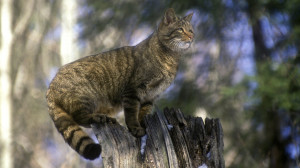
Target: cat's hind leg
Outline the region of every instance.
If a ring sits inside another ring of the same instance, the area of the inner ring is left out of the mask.
[[[108,117],[107,115],[103,114],[96,113],[92,113],[81,111],[80,113],[74,116],[73,117],[75,121],[76,122],[80,125],[84,127],[90,128],[91,126],[91,124],[100,123],[113,123],[113,124],[117,123],[116,119],[114,118]]]
[[[96,123],[113,123],[113,124],[117,123],[116,119],[108,116],[108,115],[113,112],[108,110],[111,110],[107,108],[102,108],[96,111],[92,111],[86,108],[80,109],[73,113],[73,117],[74,119],[79,125],[90,128],[90,125]]]

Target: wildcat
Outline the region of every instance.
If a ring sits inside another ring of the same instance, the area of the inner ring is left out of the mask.
[[[120,110],[124,110],[126,125],[133,136],[138,137],[145,135],[145,129],[141,126],[145,115],[151,112],[152,108],[153,102],[171,83],[175,77],[177,70],[180,56],[183,51],[189,48],[193,40],[194,35],[191,23],[192,13],[182,18],[176,16],[173,9],[167,9],[157,29],[153,34],[136,46],[129,46],[123,47],[102,53],[85,57],[68,64],[61,67],[49,86],[46,96],[50,115],[58,131],[60,132],[67,143],[84,158],[92,160],[100,156],[101,150],[101,146],[93,141],[79,126],[90,127],[91,123],[104,122],[116,122],[113,116]]]

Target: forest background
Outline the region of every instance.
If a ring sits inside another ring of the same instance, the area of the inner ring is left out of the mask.
[[[227,168],[251,168],[255,167],[290,168],[300,167],[300,46],[300,0],[147,0],[143,1],[123,0],[25,0],[1,0],[0,7],[0,81],[0,167],[33,168],[80,167],[99,167],[101,159],[92,162],[83,159],[66,144],[55,128],[48,114],[45,95],[48,85],[60,66],[82,57],[127,45],[135,45],[148,36],[155,30],[166,9],[172,7],[180,17],[194,11],[192,22],[195,30],[195,40],[190,50],[183,56],[177,77],[172,85],[160,98],[156,103],[160,109],[166,106],[181,109],[185,114],[203,117],[220,118],[224,132],[224,157]]]

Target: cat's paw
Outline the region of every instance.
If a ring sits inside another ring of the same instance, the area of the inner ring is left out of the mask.
[[[107,117],[106,118],[106,122],[114,124],[117,124],[118,123],[116,119],[115,118]]]
[[[145,135],[146,133],[145,129],[141,127],[133,127],[129,129],[129,130],[133,136],[137,137],[141,137]]]
[[[116,124],[117,122],[118,121],[114,118],[112,118],[102,114],[94,114],[92,118],[92,123],[111,123]]]

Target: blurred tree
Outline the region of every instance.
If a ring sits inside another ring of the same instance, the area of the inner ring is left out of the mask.
[[[13,36],[12,27],[12,20],[13,16],[12,7],[12,2],[9,0],[2,0],[1,3],[1,21],[0,26],[1,32],[0,36],[1,38],[0,45],[1,43],[0,50],[0,90],[0,145],[1,149],[0,154],[1,159],[0,162],[0,167],[11,168],[13,164],[11,157],[12,157],[12,139],[11,134],[12,130],[11,121],[12,112],[11,108],[12,106],[11,83],[11,79],[10,75],[11,71],[10,61],[12,45]]]
[[[62,17],[61,22],[62,27],[61,34],[60,48],[61,64],[64,65],[73,61],[79,58],[79,53],[77,45],[77,33],[75,30],[77,19],[78,13],[77,15],[78,2],[73,0],[63,0],[62,3],[61,8],[61,13]]]
[[[45,50],[49,49],[46,44],[47,35],[53,24],[54,17],[58,8],[57,1],[40,1],[32,0],[24,1],[14,0],[9,2],[12,4],[11,11],[1,10],[4,14],[1,14],[1,18],[2,26],[6,26],[10,24],[3,22],[7,21],[11,22],[11,41],[9,37],[10,33],[6,32],[2,37],[1,42],[2,45],[11,45],[7,56],[1,57],[2,59],[7,57],[8,61],[0,61],[6,65],[1,67],[8,67],[9,77],[5,81],[1,82],[1,87],[5,84],[11,84],[10,88],[6,88],[6,92],[11,93],[11,97],[4,98],[8,102],[13,102],[12,107],[12,140],[11,144],[13,156],[11,159],[14,160],[12,167],[38,167],[40,161],[43,157],[40,146],[44,145],[42,140],[48,135],[44,135],[45,132],[49,132],[49,126],[47,126],[48,115],[46,111],[45,99],[44,98],[46,86],[44,81],[46,75],[45,70],[49,65],[50,61],[44,61],[53,59],[49,55],[45,56]],[[8,126],[10,120],[6,118],[6,122],[0,122]],[[5,114],[9,114],[9,109],[7,109]],[[1,73],[1,78],[6,76]],[[5,7],[2,3],[0,7]],[[0,28],[2,31],[7,29]],[[9,14],[11,17],[11,21],[9,19]],[[8,160],[6,157],[0,157]],[[1,100],[1,103],[6,102]]]
[[[280,35],[266,33],[268,28],[266,24],[276,28],[282,26],[279,19],[275,19],[280,15],[286,15],[283,12],[290,3],[286,1],[254,1],[248,0],[248,9],[252,27],[253,41],[255,45],[255,52],[254,56],[256,63],[256,78],[257,87],[254,92],[254,96],[256,103],[251,106],[253,130],[252,134],[255,135],[257,130],[262,127],[263,136],[257,136],[255,139],[256,142],[248,141],[248,143],[253,145],[252,151],[249,149],[258,162],[268,161],[270,167],[290,167],[295,164],[297,159],[292,159],[288,154],[287,147],[296,139],[295,135],[299,137],[299,130],[296,134],[292,132],[291,133],[283,132],[285,128],[294,129],[295,125],[292,124],[291,110],[295,112],[299,110],[299,102],[296,97],[300,97],[299,92],[300,81],[299,80],[299,65],[294,61],[297,56],[289,51],[294,49],[295,41],[289,38],[290,33],[279,30]],[[287,19],[283,21],[289,26],[293,26],[293,21]],[[260,147],[262,153],[257,153],[254,147]],[[273,44],[267,46],[271,39]],[[281,58],[276,60],[276,55]],[[292,3],[297,7],[299,4]],[[300,144],[295,143],[295,147]],[[295,11],[290,10],[291,14]]]

